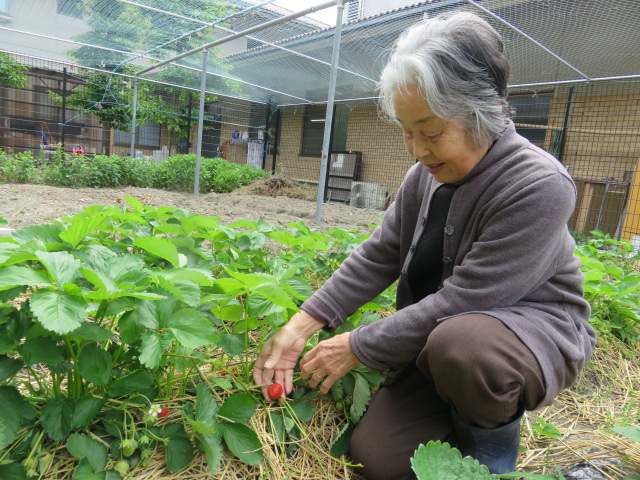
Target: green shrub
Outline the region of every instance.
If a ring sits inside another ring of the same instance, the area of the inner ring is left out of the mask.
[[[30,183],[34,177],[35,171],[35,161],[31,152],[29,150],[25,152],[13,153],[8,154],[4,152],[0,152],[0,181],[7,183]]]
[[[640,337],[640,273],[638,269],[638,256],[632,257],[633,245],[623,240],[615,240],[601,232],[593,231],[593,237],[578,245],[576,251],[582,262],[582,269],[585,274],[585,281],[584,285],[585,297],[592,306],[592,314],[590,320],[601,337],[614,336],[631,345],[636,343]]]

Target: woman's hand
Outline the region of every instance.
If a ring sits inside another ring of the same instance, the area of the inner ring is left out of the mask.
[[[254,382],[258,385],[264,385],[262,389],[265,399],[270,400],[267,390],[272,381],[283,385],[285,393],[289,394],[293,389],[293,370],[309,338],[323,327],[323,323],[315,319],[305,312],[301,311],[293,316],[287,324],[282,327],[279,331],[265,342],[257,358],[253,371]]]
[[[349,342],[349,332],[343,334],[337,335],[327,340],[321,342],[306,354],[301,361],[301,374],[302,378],[307,379],[311,375],[309,385],[313,388],[317,388],[321,382],[320,393],[327,394],[333,383],[361,363],[352,351]]]

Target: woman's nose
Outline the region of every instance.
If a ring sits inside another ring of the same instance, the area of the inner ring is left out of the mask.
[[[428,156],[431,152],[429,146],[425,140],[418,138],[414,138],[412,147],[414,156],[419,159]]]

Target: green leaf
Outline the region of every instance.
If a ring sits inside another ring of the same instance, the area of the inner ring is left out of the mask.
[[[89,382],[97,386],[106,386],[111,378],[111,373],[113,365],[113,361],[110,355],[96,344],[92,343],[84,347],[79,355],[77,367],[81,376]]]
[[[19,392],[13,386],[0,386],[0,403],[3,407],[0,411],[0,450],[11,444],[15,439],[21,424],[22,417],[19,413],[25,402]]]
[[[495,477],[492,476],[486,466],[478,464],[478,461],[470,457],[466,457],[463,459],[459,451],[450,447],[448,443],[435,442],[431,441],[426,445],[420,445],[411,459],[412,468],[419,480],[490,480]]]
[[[196,420],[204,422],[213,427],[217,427],[217,420],[216,418],[218,410],[218,406],[209,388],[203,383],[199,383],[196,387],[196,409],[195,416]]]
[[[12,266],[0,267],[0,290],[6,290],[18,286],[30,286],[47,287],[52,285],[49,279],[44,271],[32,269],[26,266]]]
[[[90,437],[84,434],[80,434],[76,433],[69,436],[66,446],[67,450],[78,460],[87,459],[92,468],[96,471],[102,470],[106,467],[108,460],[108,453],[105,445]]]
[[[104,217],[100,215],[77,214],[79,215],[74,216],[72,220],[72,224],[64,231],[59,234],[59,237],[63,240],[71,244],[75,249],[83,239],[92,231],[102,224]]]
[[[3,382],[13,376],[24,366],[23,362],[17,359],[9,357],[5,355],[0,355],[0,382]]]
[[[23,344],[18,347],[18,351],[24,360],[25,364],[32,365],[43,363],[49,366],[54,366],[60,364],[64,359],[64,350],[59,346],[50,337],[38,337],[26,340]]]
[[[163,348],[160,341],[160,338],[155,332],[148,331],[143,334],[140,351],[139,359],[140,363],[148,368],[153,369],[158,367],[162,358]]]
[[[61,227],[53,224],[41,224],[39,225],[34,225],[25,227],[15,231],[12,233],[12,237],[20,243],[24,244],[33,240],[37,240],[45,244],[57,244],[61,243],[60,233],[61,231]]]
[[[166,272],[166,278],[172,281],[175,280],[188,280],[200,286],[213,286],[213,276],[211,272],[207,270],[202,270],[190,268],[181,268]]]
[[[206,456],[209,469],[211,474],[215,476],[219,467],[220,462],[223,456],[223,450],[221,440],[216,435],[196,434],[195,436],[204,452]]]
[[[149,254],[159,257],[168,261],[176,268],[180,267],[178,252],[176,246],[170,241],[165,238],[155,237],[139,237],[134,240],[134,245],[145,250]]]
[[[195,283],[189,280],[181,279],[183,280],[170,280],[161,276],[159,279],[159,285],[173,295],[179,300],[192,307],[196,307],[200,303],[201,293],[200,287]]]
[[[86,317],[86,311],[87,303],[81,298],[50,290],[41,289],[33,293],[30,303],[31,309],[37,319],[43,327],[50,331],[60,334],[65,334],[71,332],[79,327]]]
[[[112,397],[118,397],[128,395],[134,393],[141,393],[146,390],[153,388],[155,384],[155,380],[153,375],[151,372],[144,370],[139,370],[116,380],[111,384],[107,394]]]
[[[244,393],[237,393],[228,397],[224,403],[220,408],[218,415],[234,422],[243,423],[247,422],[255,413],[257,406],[257,402],[250,396]]]
[[[284,308],[276,304],[265,297],[262,294],[256,293],[250,295],[247,304],[247,310],[250,315],[258,318],[267,316],[273,313],[279,312],[283,310]]]
[[[10,462],[12,463],[0,464],[0,478],[4,480],[27,480],[27,474],[25,469],[23,465],[15,462]]]
[[[309,423],[311,421],[315,412],[315,405],[309,402],[296,400],[289,403],[291,408],[300,421]]]
[[[49,252],[41,251],[35,253],[45,267],[59,288],[62,289],[66,283],[75,283],[76,276],[81,265],[81,262],[68,253],[63,251],[55,252]]]
[[[223,278],[215,280],[214,285],[214,292],[218,293],[222,293],[231,296],[235,296],[242,295],[247,292],[247,288],[244,284],[237,280],[232,278]]]
[[[331,447],[330,452],[331,456],[336,457],[336,458],[346,454],[348,452],[350,443],[351,435],[353,431],[353,424],[347,422],[343,427],[334,441]]]
[[[616,427],[611,429],[611,430],[628,438],[636,442],[640,442],[640,427],[630,426],[622,426],[620,427]]]
[[[76,404],[72,421],[72,428],[87,427],[96,419],[102,408],[106,403],[106,399],[96,398],[91,395],[87,395],[78,399]]]
[[[351,421],[355,422],[361,418],[365,411],[371,397],[371,391],[368,382],[360,375],[355,375],[355,382],[353,394],[353,403],[350,408]]]
[[[88,458],[83,458],[78,464],[72,478],[75,480],[106,480],[106,471],[96,472],[89,462]]]
[[[193,448],[189,438],[181,436],[170,436],[169,441],[165,444],[166,464],[167,470],[171,473],[176,473],[188,465],[191,461],[193,457]]]
[[[243,462],[252,465],[259,465],[262,461],[263,456],[262,449],[262,445],[255,431],[246,425],[238,423],[230,423],[226,422],[223,429],[223,437],[226,444],[230,451]]]
[[[241,334],[230,334],[222,333],[219,341],[218,346],[231,355],[235,356],[239,355],[245,351],[245,336]]]
[[[179,343],[187,348],[194,349],[204,345],[217,345],[220,335],[211,322],[202,312],[194,309],[183,309],[173,314],[169,319],[167,327],[171,329]]]
[[[264,284],[254,289],[254,293],[259,293],[264,296],[268,300],[281,307],[295,309],[296,305],[291,298],[290,294],[280,286],[274,283]]]
[[[75,406],[74,400],[70,398],[50,398],[43,407],[41,413],[41,419],[44,430],[52,440],[59,441],[68,436],[71,429]]]
[[[100,342],[113,340],[114,335],[111,331],[90,321],[84,321],[81,326],[68,335],[77,340],[84,340],[94,342]]]
[[[111,293],[117,290],[115,282],[107,274],[87,268],[80,268],[79,270],[82,275],[92,284],[98,288],[99,290],[103,290],[108,293]]]
[[[535,416],[537,422],[531,422],[531,427],[536,431],[542,435],[554,439],[558,439],[562,437],[562,433],[552,424],[548,422],[541,416]]]

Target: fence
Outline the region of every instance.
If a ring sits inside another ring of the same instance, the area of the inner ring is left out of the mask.
[[[556,156],[576,180],[579,195],[569,228],[582,233],[597,230],[640,243],[640,80],[548,85],[538,90],[513,89],[510,99],[516,113],[514,120],[520,133]],[[131,78],[110,74],[103,102],[92,99],[87,110],[67,105],[71,98],[96,78],[90,70],[73,68],[50,60],[14,55],[17,60],[29,67],[29,87],[21,89],[0,86],[0,146],[16,150],[30,150],[46,156],[61,144],[66,152],[80,150],[88,154],[134,155],[160,161],[171,154],[196,152],[197,134],[198,91],[175,88],[161,88],[151,82],[138,85],[143,98],[154,97],[162,101],[138,105],[138,119],[151,119],[137,128],[133,149],[127,123],[131,117]],[[307,104],[276,106],[236,98],[206,96],[202,156],[222,157],[234,163],[249,164],[317,188],[320,176],[321,155],[326,109],[326,104]],[[405,151],[398,128],[380,119],[374,99],[336,103],[333,119],[330,159],[326,179],[326,201],[347,203],[358,207],[384,210],[393,199],[405,173],[415,161]],[[110,125],[103,111],[115,111]],[[122,129],[114,128],[120,118],[126,119]]]

